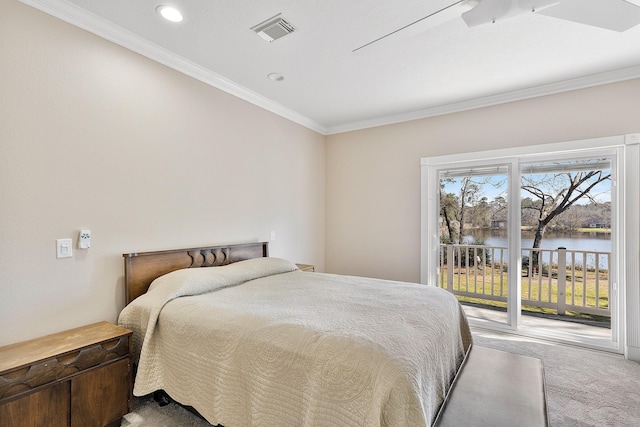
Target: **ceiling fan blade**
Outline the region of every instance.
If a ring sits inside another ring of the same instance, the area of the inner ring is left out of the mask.
[[[539,13],[561,19],[580,23],[601,28],[622,32],[640,24],[640,7],[636,5],[623,0],[561,0],[556,4],[539,11]]]
[[[531,12],[535,12],[540,11],[547,7],[552,6],[560,2],[562,0],[517,0],[518,8],[524,12],[526,11]]]
[[[519,12],[516,2],[512,0],[480,0],[479,4],[472,9],[462,14],[462,17],[468,27],[472,27],[485,24],[491,23]]]
[[[445,7],[430,14],[389,33],[371,41],[353,50],[355,52],[383,41],[390,41],[413,36],[419,34],[446,22],[459,17],[464,12],[478,4],[478,0],[459,0]]]

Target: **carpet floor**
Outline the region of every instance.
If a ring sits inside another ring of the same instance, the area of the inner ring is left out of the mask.
[[[544,363],[550,426],[555,427],[640,427],[640,364],[626,360],[621,356],[505,334],[474,330],[474,344],[495,349],[540,358]],[[170,404],[161,408],[151,397],[135,398],[133,412],[123,417],[121,427],[210,427],[209,423],[178,405]]]
[[[554,427],[569,427],[640,426],[640,364],[626,360],[622,356],[604,352],[595,351],[517,336],[475,330],[473,344],[538,358],[543,360],[547,393],[547,401],[550,425]]]

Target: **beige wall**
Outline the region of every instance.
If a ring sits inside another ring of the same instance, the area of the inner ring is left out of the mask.
[[[270,230],[276,231],[277,239],[271,243],[271,255],[317,265],[320,270],[418,282],[420,265],[420,157],[640,132],[637,102],[640,97],[640,79],[626,82],[450,115],[325,137],[12,0],[0,0],[4,10],[0,17],[0,345],[100,320],[114,321],[124,302],[121,253],[222,243],[268,240]],[[75,249],[73,259],[55,259],[55,239],[69,237],[75,240],[81,227],[93,230],[92,248],[87,251]]]
[[[0,16],[0,345],[100,320],[115,320],[124,303],[122,253],[202,245],[268,240],[273,229],[277,239],[271,243],[271,254],[324,267],[325,137],[181,74],[13,0],[0,0],[3,10]],[[57,260],[55,256],[55,238],[74,238],[82,228],[92,229],[92,248],[86,251],[75,249],[73,258]]]
[[[331,136],[327,138],[326,235],[325,239],[327,272],[360,275],[415,282],[420,280],[420,158],[441,155],[592,138],[640,132],[640,79],[449,115]]]

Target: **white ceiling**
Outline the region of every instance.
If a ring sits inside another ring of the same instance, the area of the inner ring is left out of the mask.
[[[322,133],[327,134],[440,114],[600,84],[640,77],[640,25],[621,33],[530,13],[492,24],[468,28],[460,17],[415,35],[413,30],[353,53],[354,49],[448,5],[454,0],[305,0],[20,0],[44,11]],[[269,44],[249,28],[279,13],[296,27],[295,32]],[[182,23],[171,23],[162,19],[155,11],[160,3],[180,8],[185,18]],[[279,83],[266,77],[273,72],[284,74],[285,79]],[[640,0],[627,0],[639,6]]]

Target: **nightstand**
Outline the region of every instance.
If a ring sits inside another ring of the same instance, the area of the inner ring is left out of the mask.
[[[296,264],[299,270],[307,272],[313,272],[315,271],[315,267],[314,265],[304,264]]]
[[[41,426],[54,427],[60,426],[83,427],[115,427],[121,425],[121,417],[132,411],[131,331],[107,322],[97,323],[0,348],[0,426],[25,427]]]

